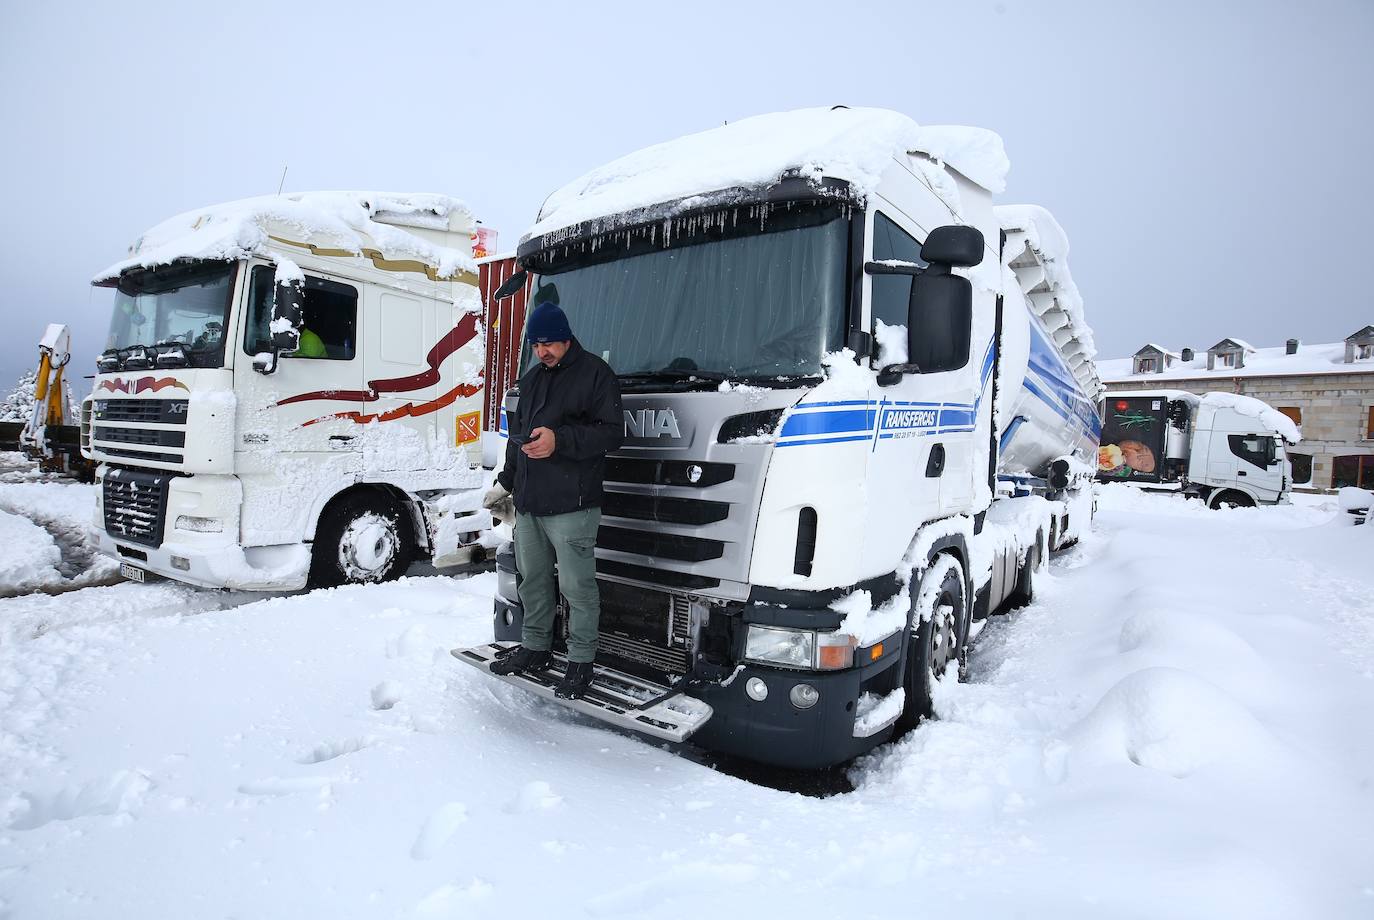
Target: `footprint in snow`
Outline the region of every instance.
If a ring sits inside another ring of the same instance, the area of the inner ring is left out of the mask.
[[[554,793],[550,785],[543,781],[532,781],[524,786],[513,801],[507,804],[505,811],[510,814],[521,814],[539,810],[553,808],[562,803],[562,797]]]
[[[137,770],[119,771],[108,778],[92,781],[80,786],[68,786],[47,794],[22,792],[10,799],[7,826],[14,830],[31,830],[51,822],[70,820],[90,816],[109,816],[124,815],[141,805],[144,797],[153,784],[147,775]]]
[[[349,754],[355,753],[364,749],[374,743],[376,739],[370,736],[320,743],[308,754],[296,762],[306,765],[322,763]]]
[[[432,814],[419,833],[411,849],[411,857],[418,860],[426,860],[432,858],[451,838],[457,830],[467,819],[467,809],[463,803],[451,802],[444,805]]]
[[[332,786],[340,778],[331,776],[303,776],[299,777],[269,777],[258,781],[243,784],[238,787],[238,792],[249,795],[274,797],[289,795],[301,792],[316,792],[323,796],[328,795]]]

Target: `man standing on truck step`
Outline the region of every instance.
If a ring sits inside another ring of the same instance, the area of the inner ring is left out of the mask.
[[[484,498],[484,507],[493,508],[511,493],[516,511],[514,539],[523,615],[521,644],[489,667],[493,675],[543,671],[551,665],[556,596],[560,588],[569,605],[568,670],[555,692],[562,699],[582,697],[591,683],[598,636],[599,592],[596,582],[594,549],[599,525],[606,454],[619,446],[624,438],[621,399],[617,378],[604,360],[584,350],[573,336],[566,316],[557,304],[546,301],[534,306],[524,331],[538,363],[519,379],[519,401],[508,419],[508,442],[503,469]]]

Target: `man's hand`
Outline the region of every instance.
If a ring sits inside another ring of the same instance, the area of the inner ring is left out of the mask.
[[[556,440],[554,432],[546,427],[536,427],[531,433],[531,439],[520,447],[526,456],[532,459],[545,459],[554,453]]]

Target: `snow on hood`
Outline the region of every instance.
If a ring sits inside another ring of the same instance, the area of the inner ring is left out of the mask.
[[[1207,393],[1200,398],[1201,405],[1217,408],[1229,408],[1242,415],[1258,419],[1262,426],[1277,433],[1288,443],[1297,445],[1301,440],[1300,430],[1292,420],[1268,404],[1258,399],[1238,394],[1222,393]]]
[[[362,254],[364,249],[378,249],[390,258],[415,259],[433,268],[439,277],[448,278],[460,272],[477,272],[470,241],[458,248],[437,244],[396,224],[464,236],[476,225],[468,208],[458,200],[439,194],[340,191],[295,193],[246,199],[190,211],[169,219],[150,229],[130,247],[130,257],[97,273],[92,283],[108,282],[129,268],[161,266],[182,259],[238,260],[254,255],[268,255],[271,234],[288,233],[295,241]]]
[[[846,180],[859,197],[867,197],[893,160],[914,152],[948,165],[994,193],[1002,191],[1009,166],[1000,136],[983,129],[954,126],[922,126],[898,112],[872,108],[814,108],[757,116],[639,150],[589,172],[553,193],[546,201],[526,240],[597,218],[672,203],[662,216],[667,217],[706,203],[700,196],[729,189],[759,189],[775,183],[786,173],[795,172],[816,182],[823,177]]]

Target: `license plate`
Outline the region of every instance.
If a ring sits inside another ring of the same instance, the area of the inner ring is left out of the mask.
[[[120,564],[120,575],[125,578],[132,581],[142,583],[145,581],[145,573],[143,570],[128,564]]]

